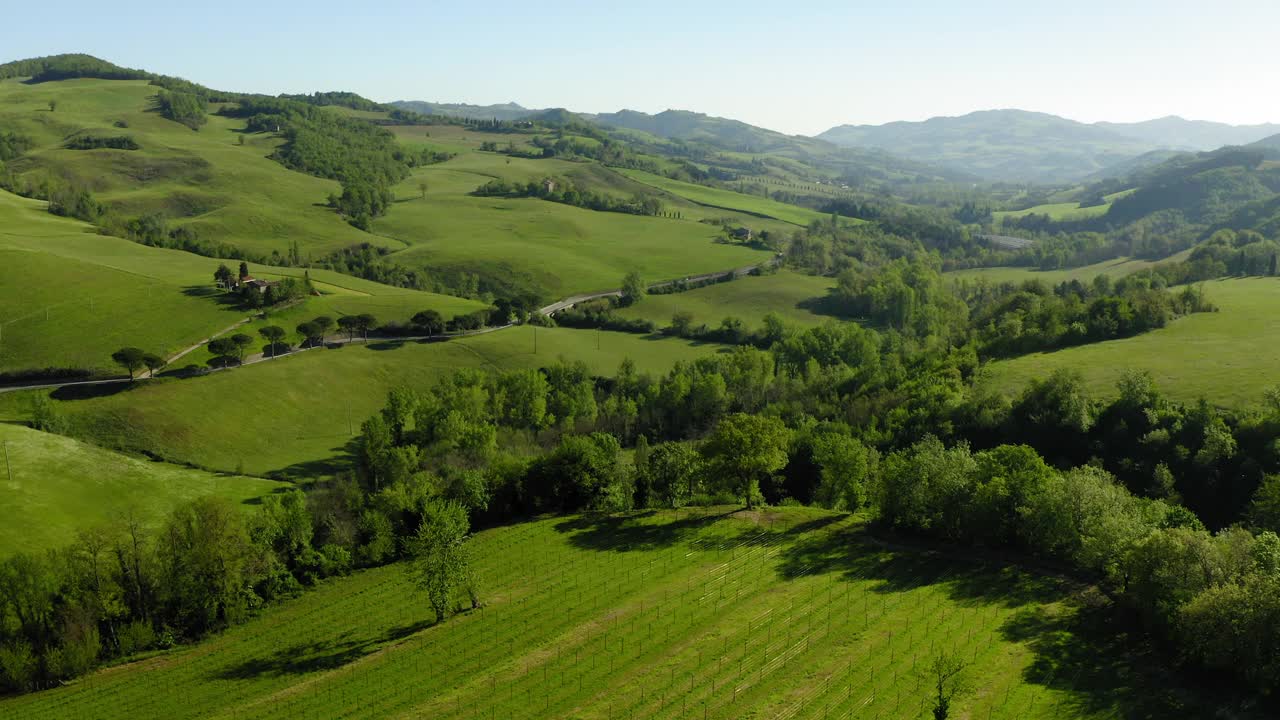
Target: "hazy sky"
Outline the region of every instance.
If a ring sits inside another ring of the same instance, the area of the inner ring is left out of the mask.
[[[484,104],[513,101],[532,107],[565,107],[581,111],[690,109],[793,133],[814,134],[841,123],[874,123],[1011,107],[1048,112],[1085,121],[1136,121],[1170,114],[1235,123],[1280,122],[1276,33],[1280,25],[1280,0],[1018,0],[911,0],[791,2],[660,0],[627,3],[490,0],[336,2],[278,3],[64,0],[57,2],[14,2],[0,25],[0,61],[64,52],[87,52],[126,66],[177,75],[220,89],[270,93],[349,89],[378,100],[415,99]]]

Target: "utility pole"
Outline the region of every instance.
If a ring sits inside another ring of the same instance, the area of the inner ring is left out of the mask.
[[[537,353],[537,327],[536,323],[533,327],[534,352],[535,356]]]
[[[9,459],[9,454],[7,448],[7,439],[3,443],[6,466],[9,481],[12,485],[13,480],[13,476],[11,467]]]

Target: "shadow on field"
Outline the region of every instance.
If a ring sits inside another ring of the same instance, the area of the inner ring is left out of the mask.
[[[802,537],[782,551],[778,572],[785,579],[839,572],[845,580],[871,583],[870,592],[887,595],[936,586],[952,601],[966,606],[998,606],[1015,610],[998,630],[1004,639],[1026,645],[1033,657],[1023,674],[1023,683],[1067,692],[1054,710],[1058,717],[1111,716],[1134,719],[1211,716],[1215,698],[1230,704],[1215,687],[1193,687],[1195,680],[1173,671],[1169,658],[1162,656],[1099,590],[1069,579],[1025,570],[1004,560],[980,558],[977,550],[956,550],[912,541],[890,542],[870,535],[860,526]]]
[[[87,400],[111,396],[132,390],[140,384],[136,382],[121,382],[117,383],[111,383],[88,385],[76,385],[60,387],[50,392],[49,397],[55,400],[64,401]]]
[[[195,286],[186,286],[182,288],[182,294],[189,297],[198,298],[210,298],[222,306],[234,308],[239,308],[242,304],[240,297],[235,292],[226,292],[207,286],[197,285]]]
[[[823,295],[802,300],[796,303],[796,307],[817,315],[825,316],[841,320],[848,320],[853,319],[841,310],[839,302],[833,295]]]
[[[623,514],[584,515],[557,523],[556,530],[563,533],[574,533],[569,539],[569,544],[581,549],[608,551],[649,551],[684,543],[695,549],[711,549],[735,546],[765,546],[783,543],[841,520],[841,516],[829,515],[796,524],[775,527],[768,513],[736,509],[703,511],[688,508],[678,512],[688,513],[672,521],[657,523],[651,521],[659,514],[653,510]],[[730,517],[752,522],[731,528],[730,532],[716,534],[710,537],[694,537],[704,529]]]
[[[267,472],[266,476],[274,479],[285,480],[291,480],[297,478],[312,478],[336,475],[353,469],[353,459],[358,448],[358,442],[357,438],[350,438],[345,443],[329,449],[334,454],[326,458],[305,461]]]
[[[584,515],[560,522],[554,528],[561,533],[573,533],[569,540],[570,545],[580,549],[604,551],[646,551],[667,547],[686,540],[697,531],[731,515],[733,512],[688,514],[673,521],[664,523],[645,522],[658,515],[655,510],[622,514]]]
[[[280,649],[268,656],[250,659],[222,669],[214,674],[215,678],[225,680],[246,680],[264,677],[277,677],[287,675],[299,675],[334,669],[355,661],[379,649],[384,645],[401,639],[434,625],[434,621],[424,621],[410,625],[391,628],[381,635],[356,638],[347,633],[330,640],[303,642]]]

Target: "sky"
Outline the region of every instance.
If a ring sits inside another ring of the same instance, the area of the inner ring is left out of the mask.
[[[1171,115],[1239,124],[1280,122],[1274,32],[1280,25],[1280,1],[1263,0],[1078,0],[1051,3],[1035,0],[734,1],[652,0],[631,3],[536,1],[417,1],[208,3],[62,0],[14,3],[0,26],[0,62],[63,52],[86,52],[122,65],[189,79],[221,90],[270,93],[348,90],[382,102],[401,99],[486,104],[514,101],[531,108],[564,107],[581,112],[692,110],[795,134],[815,134],[839,124],[876,124],[1000,108],[1032,109],[1084,121],[1136,121]]]

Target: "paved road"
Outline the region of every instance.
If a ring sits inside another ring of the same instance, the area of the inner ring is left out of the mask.
[[[151,380],[152,376],[141,376],[132,380],[128,377],[78,381],[24,384],[0,387],[0,393],[24,390],[115,384]],[[509,328],[512,324],[475,330],[433,335],[403,336],[371,335],[366,341],[400,341],[407,342],[433,340],[442,341],[485,334]],[[746,266],[732,270],[686,277],[652,284],[648,286],[650,290],[664,288],[680,282],[698,282],[733,275],[738,278],[747,275],[762,265],[778,265],[782,259],[778,256],[765,263]],[[540,308],[536,311],[546,317],[581,303],[608,297],[622,297],[620,288],[570,297]],[[176,353],[167,360],[167,364],[171,365],[181,358],[202,347],[212,340],[251,322],[254,318],[250,316]],[[286,357],[317,348],[299,348],[274,357],[259,353],[247,356],[242,363],[224,369],[230,369]],[[338,338],[326,341],[325,346],[341,345],[359,341],[364,342],[366,338],[346,339]]]

